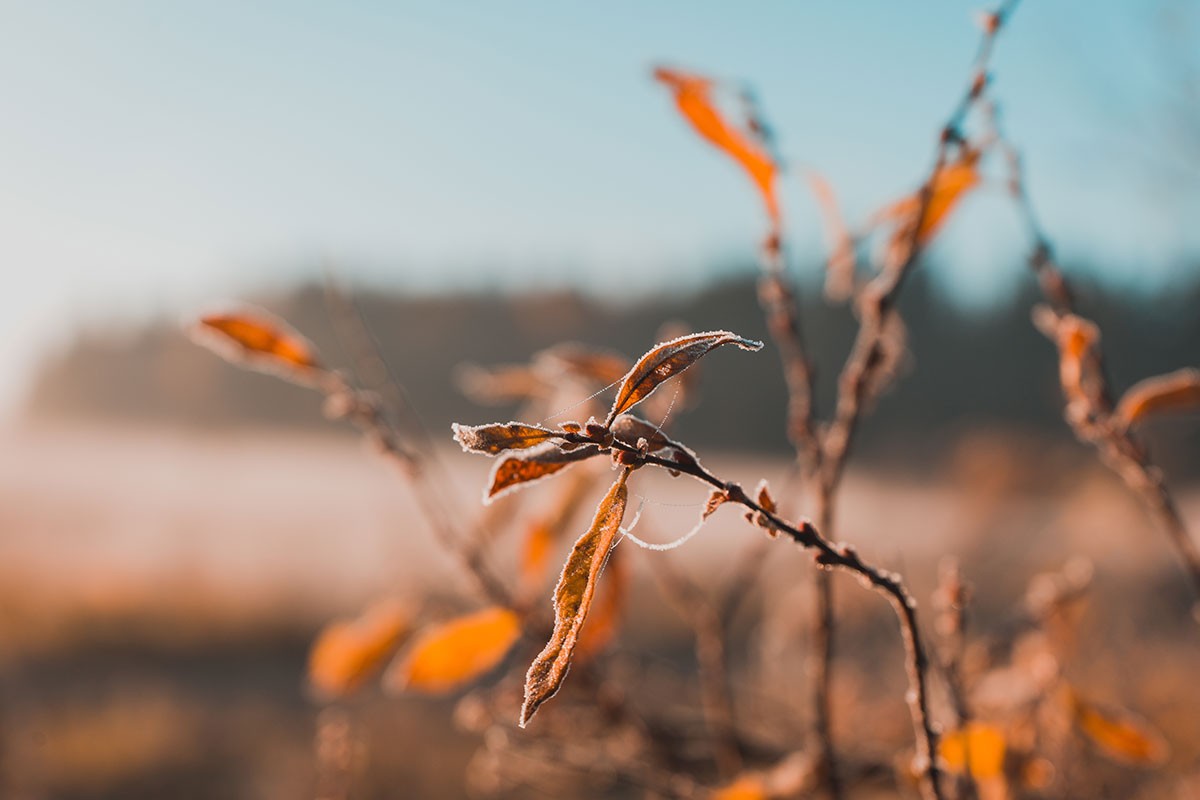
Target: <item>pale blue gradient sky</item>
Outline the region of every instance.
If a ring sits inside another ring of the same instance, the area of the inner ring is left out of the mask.
[[[931,158],[933,136],[959,92],[977,41],[973,3],[953,0],[757,3],[526,3],[104,2],[73,2],[0,2],[0,254],[6,277],[0,308],[0,407],[10,408],[34,359],[62,342],[73,325],[195,305],[283,282],[328,256],[369,280],[408,286],[510,286],[533,282],[597,284],[598,276],[647,290],[698,276],[724,258],[751,252],[760,228],[758,207],[742,176],[693,137],[646,70],[660,60],[754,82],[794,164],[813,164],[833,182],[853,219],[912,187]],[[1065,255],[1093,258],[1118,277],[1165,282],[1200,248],[1200,142],[1175,148],[1169,111],[1180,89],[1172,59],[1200,60],[1200,22],[1191,3],[1025,0],[998,47],[993,69],[1011,134],[1024,145],[1035,200]],[[983,297],[1018,274],[1016,227],[996,187],[971,200],[937,246],[953,285],[966,297]],[[798,252],[813,252],[820,240],[814,209],[798,179],[783,192]],[[1164,9],[1184,12],[1164,26]]]

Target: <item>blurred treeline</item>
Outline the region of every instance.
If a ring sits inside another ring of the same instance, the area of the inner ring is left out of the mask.
[[[360,290],[354,295],[362,316],[418,412],[433,431],[448,431],[451,420],[480,422],[511,418],[512,407],[482,408],[465,397],[456,383],[457,366],[524,362],[538,350],[570,340],[638,356],[653,342],[665,321],[680,321],[697,330],[720,328],[767,340],[750,268],[739,274],[684,294],[652,296],[622,303],[564,290],[520,294],[472,293],[407,295],[398,291]],[[946,298],[929,271],[918,271],[902,295],[901,309],[908,328],[910,355],[899,381],[864,424],[860,453],[898,466],[934,457],[960,436],[984,429],[1041,446],[1072,441],[1061,419],[1055,350],[1031,325],[1030,310],[1039,300],[1031,281],[985,308],[965,307]],[[206,427],[324,426],[318,397],[270,377],[233,369],[188,341],[177,319],[154,322],[132,335],[83,330],[69,348],[47,361],[35,383],[26,413],[35,420],[71,418]],[[1190,283],[1153,296],[1074,278],[1082,312],[1099,323],[1105,337],[1102,344],[1115,387],[1123,389],[1142,377],[1200,363],[1200,269]],[[785,394],[775,354],[769,349],[754,359],[717,354],[707,362],[698,404],[674,422],[680,437],[698,447],[786,452],[781,434]],[[802,291],[802,317],[810,350],[817,364],[821,413],[829,411],[837,371],[849,347],[854,327],[849,307],[826,305],[815,285]],[[338,365],[350,364],[324,287],[308,284],[279,296],[248,298],[290,321]],[[1148,436],[1168,474],[1200,476],[1200,423],[1194,418],[1157,422]]]

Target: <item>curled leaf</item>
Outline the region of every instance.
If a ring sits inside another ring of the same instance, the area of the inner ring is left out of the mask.
[[[567,451],[561,449],[551,442],[518,453],[508,454],[496,461],[483,502],[490,503],[495,497],[557,473],[578,462],[602,453],[595,445],[586,445]]]
[[[999,777],[1003,775],[1007,745],[1004,733],[994,726],[979,722],[972,722],[964,728],[946,733],[939,739],[938,752],[947,771],[959,774],[969,774],[976,779],[985,780]]]
[[[323,698],[336,698],[347,694],[358,688],[382,667],[384,661],[398,646],[409,630],[409,616],[398,604],[386,603],[372,607],[356,619],[335,621],[324,628],[314,642],[310,651],[308,669],[309,681],[313,689]]]
[[[550,640],[531,665],[526,676],[525,695],[519,724],[524,727],[539,707],[558,691],[569,669],[580,634],[594,598],[599,578],[624,516],[628,493],[626,482],[629,471],[624,469],[600,503],[590,527],[576,543],[563,568],[554,595],[555,624]]]
[[[613,406],[604,424],[609,427],[616,418],[650,395],[659,385],[685,370],[713,349],[728,344],[734,344],[743,350],[756,351],[762,348],[762,342],[751,340],[726,331],[716,331],[686,335],[657,345],[641,357],[625,377],[619,389]]]
[[[1140,421],[1149,414],[1174,411],[1187,411],[1200,409],[1200,369],[1186,368],[1164,375],[1144,379],[1125,392],[1118,405],[1116,413],[1118,419],[1127,427]]]
[[[715,85],[711,79],[660,66],[654,72],[654,77],[672,91],[678,110],[702,137],[734,159],[747,173],[760,193],[773,230],[779,230],[781,215],[774,185],[777,168],[769,153],[754,140],[754,132],[750,130],[744,132],[728,122],[715,104],[712,96]]]
[[[1097,747],[1103,754],[1117,761],[1143,766],[1154,766],[1165,762],[1169,754],[1169,749],[1164,739],[1145,722],[1126,712],[1112,712],[1101,708],[1080,697],[1077,692],[1070,690],[1068,700],[1076,725]]]
[[[517,450],[530,448],[548,441],[554,437],[561,436],[561,432],[517,422],[511,422],[474,426],[469,426],[452,423],[455,440],[468,452],[477,452],[493,455],[509,450]]]
[[[1047,307],[1040,306],[1034,309],[1034,323],[1046,336],[1054,341],[1058,347],[1060,380],[1070,420],[1082,420],[1093,405],[1091,388],[1099,381],[1096,352],[1100,337],[1099,329],[1093,322],[1073,314],[1059,314]]]
[[[248,308],[243,310],[202,316],[190,330],[193,340],[215,352],[227,360],[304,383],[310,383],[325,370],[318,361],[314,345],[285,323],[262,309]]]
[[[417,637],[404,660],[390,668],[386,683],[394,690],[411,690],[427,693],[442,693],[454,690],[474,680],[493,669],[503,660],[521,635],[521,620],[517,613],[508,608],[492,607],[427,628]]]
[[[731,500],[729,493],[724,490],[713,490],[706,501],[701,517],[701,521],[707,520],[720,506]]]

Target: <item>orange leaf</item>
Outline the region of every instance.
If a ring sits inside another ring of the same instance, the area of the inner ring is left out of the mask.
[[[1072,314],[1059,314],[1048,308],[1040,306],[1034,310],[1034,322],[1041,331],[1057,343],[1060,359],[1059,366],[1061,386],[1067,403],[1068,412],[1072,418],[1083,418],[1091,404],[1086,386],[1096,379],[1095,371],[1096,365],[1095,349],[1100,339],[1099,329],[1094,323]]]
[[[768,796],[766,789],[761,779],[753,776],[744,776],[725,786],[713,792],[710,796],[710,800],[766,800]]]
[[[978,185],[980,181],[978,166],[980,151],[971,147],[964,150],[957,161],[941,167],[931,181],[926,208],[916,235],[917,246],[924,246],[934,237],[948,218],[951,212],[966,193]],[[879,212],[874,219],[878,221],[891,221],[896,223],[896,230],[891,243],[894,248],[906,243],[906,239],[912,235],[912,228],[921,209],[923,190],[896,202]]]
[[[591,660],[605,650],[615,637],[620,625],[628,589],[629,577],[627,560],[617,549],[610,554],[606,568],[609,575],[598,593],[598,598],[587,625],[580,634],[576,650],[576,658],[582,662]]]
[[[550,640],[531,665],[526,676],[525,696],[519,724],[524,727],[539,707],[557,692],[566,676],[583,626],[594,598],[599,578],[623,518],[627,502],[626,482],[629,471],[623,470],[599,505],[589,530],[577,541],[563,569],[554,593],[555,624]]]
[[[309,658],[309,680],[315,691],[323,697],[332,698],[344,695],[358,688],[382,666],[383,662],[396,648],[409,630],[409,617],[397,604],[389,603],[372,607],[357,619],[335,621],[324,628],[313,643]]]
[[[389,688],[427,693],[443,693],[459,688],[493,669],[503,660],[521,635],[521,619],[515,611],[500,607],[491,607],[426,629],[416,639],[404,660],[390,667],[386,681]]]
[[[1200,408],[1200,369],[1190,368],[1178,370],[1168,374],[1144,379],[1125,392],[1118,405],[1116,415],[1127,426],[1134,424],[1149,414],[1172,411],[1186,411]]]
[[[561,436],[561,432],[517,422],[487,424],[480,426],[469,426],[452,423],[455,440],[459,442],[464,451],[485,453],[492,456],[508,450],[516,450],[530,448],[543,443],[557,436]]]
[[[622,414],[651,394],[659,385],[685,370],[713,349],[728,344],[734,344],[743,350],[756,351],[763,347],[762,342],[747,339],[727,331],[715,331],[687,335],[657,345],[641,357],[625,377],[619,389],[613,406],[605,422],[606,427],[611,426],[618,415]]]
[[[767,152],[744,133],[729,123],[715,105],[712,97],[713,83],[710,79],[663,67],[654,70],[654,77],[672,91],[679,111],[702,137],[727,154],[743,167],[761,194],[773,231],[778,231],[781,225],[779,206],[774,184],[777,167]]]
[[[548,444],[514,454],[509,454],[498,460],[492,472],[484,502],[489,504],[495,497],[557,473],[577,462],[600,454],[600,449],[592,445],[585,445],[569,451],[563,451],[553,444]]]
[[[1072,690],[1069,694],[1069,702],[1075,721],[1079,728],[1097,747],[1103,754],[1117,761],[1144,766],[1152,766],[1162,764],[1169,756],[1169,748],[1161,736],[1142,720],[1137,719],[1127,712],[1111,712],[1100,708],[1083,699]]]
[[[945,733],[939,741],[939,754],[947,770],[959,774],[969,772],[976,779],[985,780],[1002,776],[1006,752],[1006,741],[1003,732],[990,724],[973,722],[963,729]]]
[[[288,379],[308,383],[325,370],[318,362],[315,349],[311,343],[285,323],[262,309],[247,309],[235,312],[205,315],[190,330],[193,340],[232,362],[244,364],[252,368],[273,373]]]

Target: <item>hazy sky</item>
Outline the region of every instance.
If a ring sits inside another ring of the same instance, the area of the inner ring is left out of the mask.
[[[974,3],[953,0],[738,3],[692,2],[525,3],[269,2],[0,2],[0,253],[6,276],[0,311],[0,410],[11,406],[34,359],[63,342],[75,325],[192,306],[277,284],[329,257],[372,281],[414,286],[509,286],[545,282],[649,288],[696,277],[717,262],[751,252],[760,228],[758,207],[742,176],[695,138],[646,74],[658,60],[754,82],[794,166],[813,165],[832,181],[852,219],[912,188],[931,159],[934,134],[959,92],[978,38]],[[1191,2],[1025,0],[999,45],[993,70],[1010,132],[1025,148],[1035,201],[1066,254],[1096,259],[1119,276],[1162,282],[1200,248],[1200,113],[1183,80],[1200,58],[1200,21]],[[1019,270],[1017,229],[996,185],[972,199],[937,246],[954,285],[965,297],[983,297]],[[796,249],[814,251],[820,239],[812,204],[795,174],[784,188]],[[1179,120],[1189,113],[1194,126],[1188,139]]]

